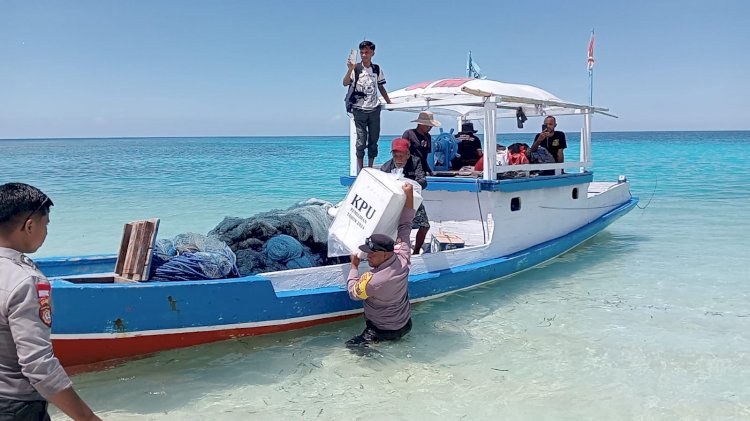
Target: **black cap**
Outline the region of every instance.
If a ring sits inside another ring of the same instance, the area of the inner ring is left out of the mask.
[[[365,240],[365,244],[359,247],[360,250],[366,253],[370,253],[378,251],[382,251],[391,252],[394,250],[394,240],[388,236],[384,234],[374,234]]]

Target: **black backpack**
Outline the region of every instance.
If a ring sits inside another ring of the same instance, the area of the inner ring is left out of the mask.
[[[356,85],[360,75],[363,70],[363,66],[361,63],[357,63],[354,68],[354,79],[350,85],[344,99],[346,111],[348,113],[352,113],[352,109],[354,104],[356,103],[358,99],[365,96],[365,93],[356,91]],[[376,78],[379,76],[379,66],[373,63],[372,68]]]

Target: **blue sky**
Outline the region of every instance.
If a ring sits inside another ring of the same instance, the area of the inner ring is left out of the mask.
[[[390,91],[421,81],[463,75],[468,49],[489,79],[537,85],[566,100],[584,103],[588,100],[586,53],[591,27],[596,29],[594,104],[610,108],[620,119],[596,117],[594,131],[667,130],[749,130],[750,64],[750,1],[536,1],[378,1],[360,9],[355,2],[271,1],[0,1],[0,138],[160,136],[346,135],[348,128],[342,101],[345,91],[341,83],[349,50],[365,37],[377,43],[375,61],[383,67]],[[389,113],[383,115],[383,134],[395,134],[410,126],[408,114]],[[509,121],[500,128],[512,129]]]

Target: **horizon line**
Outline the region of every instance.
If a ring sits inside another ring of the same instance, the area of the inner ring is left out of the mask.
[[[271,138],[294,137],[323,138],[346,138],[349,136],[343,135],[202,135],[180,136],[111,136],[89,137],[74,136],[64,137],[39,137],[17,138],[0,138],[0,141],[23,140],[60,140],[83,139],[102,139],[106,140],[115,139],[163,139],[178,138],[187,139],[210,138]],[[712,132],[750,132],[750,129],[741,129],[737,130],[727,129],[720,129],[718,130],[635,130],[613,131],[592,131],[592,134],[597,133],[689,133]],[[533,134],[537,132],[524,132],[512,133],[504,132],[499,134]],[[386,135],[381,134],[381,137],[399,136],[398,134]]]

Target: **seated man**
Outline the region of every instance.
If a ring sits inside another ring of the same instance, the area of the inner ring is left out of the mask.
[[[457,156],[451,161],[453,170],[457,170],[465,166],[475,166],[476,164],[482,156],[482,143],[476,135],[477,131],[474,130],[473,123],[469,122],[464,122],[461,127],[461,131],[456,136],[460,141],[457,147]]]
[[[548,150],[557,163],[564,163],[564,149],[567,148],[566,137],[563,132],[555,130],[556,126],[556,119],[552,116],[547,116],[544,120],[541,133],[537,134],[531,147],[531,152],[535,152],[541,146]]]
[[[401,138],[396,138],[392,143],[392,159],[386,162],[381,166],[381,170],[385,172],[394,172],[400,169],[406,178],[416,181],[423,189],[427,187],[427,183],[422,165],[423,160],[416,156],[410,154],[410,143],[407,139]],[[427,234],[430,228],[429,221],[423,204],[420,204],[412,224],[418,226],[413,254],[419,254],[424,243]]]
[[[400,217],[396,241],[383,234],[374,234],[366,239],[366,243],[358,248],[367,255],[367,261],[372,270],[359,276],[360,259],[357,254],[351,256],[351,267],[347,280],[347,287],[350,297],[354,300],[363,300],[366,326],[363,332],[346,342],[346,347],[353,348],[365,346],[370,343],[399,339],[411,330],[412,325],[408,292],[408,277],[411,266],[409,240],[411,224],[415,214],[413,207],[413,186],[409,183],[404,183],[403,189],[406,196],[406,201]]]

